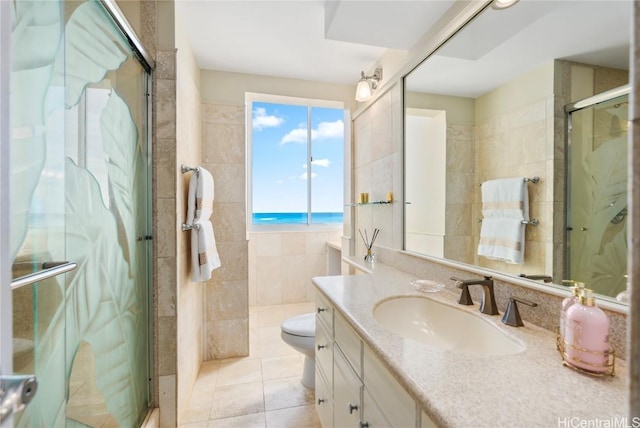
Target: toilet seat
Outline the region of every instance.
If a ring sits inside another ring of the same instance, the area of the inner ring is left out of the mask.
[[[304,337],[315,337],[315,313],[306,313],[308,314],[299,315],[288,319],[284,321],[281,325],[281,330],[285,333],[297,336]]]

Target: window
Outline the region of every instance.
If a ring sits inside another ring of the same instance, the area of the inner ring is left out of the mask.
[[[345,113],[341,103],[334,103],[285,97],[263,96],[254,94],[247,99],[248,110],[251,114],[247,132],[250,149],[249,188],[248,202],[252,213],[251,226],[276,225],[342,224],[343,219],[343,181],[344,169]]]

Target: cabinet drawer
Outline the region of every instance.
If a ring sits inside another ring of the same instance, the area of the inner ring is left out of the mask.
[[[333,307],[328,301],[319,291],[316,295],[316,321],[318,325],[320,323],[325,325],[332,336],[333,334]]]
[[[355,373],[343,354],[337,346],[334,350],[334,423],[336,427],[357,427],[360,420],[361,405],[360,400],[361,395],[362,383],[359,377]]]
[[[324,428],[328,428],[333,427],[333,405],[332,390],[329,382],[325,379],[324,374],[317,364],[316,366],[315,379],[315,407],[321,423]]]
[[[387,370],[369,348],[365,345],[363,356],[363,380],[373,399],[392,426],[397,427],[410,427],[416,425],[416,407],[413,399]]]
[[[315,354],[316,366],[320,368],[328,381],[333,379],[333,339],[332,334],[328,331],[326,326],[318,322],[316,324],[316,340],[315,347],[316,345]]]
[[[369,428],[378,428],[389,427],[394,426],[388,422],[384,415],[375,402],[372,398],[366,386],[365,385],[363,396],[363,417],[362,422]]]
[[[359,337],[351,328],[340,314],[336,312],[334,315],[334,334],[336,344],[338,345],[353,368],[358,376],[362,376],[362,343]]]

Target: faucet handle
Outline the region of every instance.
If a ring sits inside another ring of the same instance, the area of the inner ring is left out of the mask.
[[[456,281],[456,286],[462,290],[457,302],[462,305],[472,305],[474,304],[471,297],[469,290],[469,285],[463,280],[459,279],[455,277],[451,277],[450,279]]]
[[[537,303],[521,298],[511,296],[504,314],[502,320],[503,323],[512,326],[519,327],[524,326],[518,310],[517,302],[519,302],[532,307],[536,307]]]

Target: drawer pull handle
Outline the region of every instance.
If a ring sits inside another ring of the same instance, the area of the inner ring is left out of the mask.
[[[318,307],[317,309],[317,313],[325,312],[327,310],[326,308]]]
[[[358,405],[354,405],[350,403],[348,404],[349,408],[349,413],[352,414],[353,412],[358,410]]]
[[[322,349],[327,348],[327,345],[317,345],[317,350],[320,351]]]
[[[320,405],[325,402],[327,401],[324,399],[319,399],[317,400],[318,404],[319,405]]]

